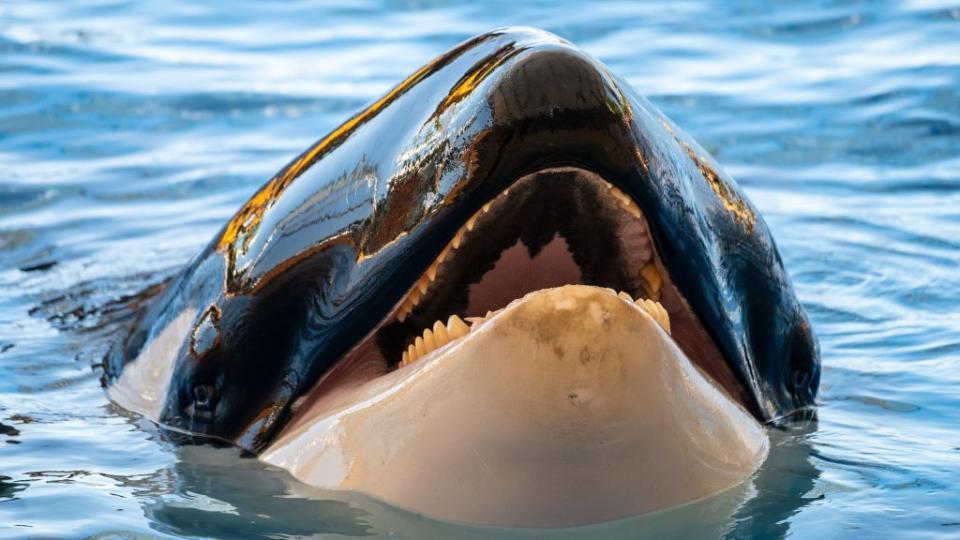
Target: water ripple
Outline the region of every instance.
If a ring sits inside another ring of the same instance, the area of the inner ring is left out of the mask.
[[[677,2],[473,2],[368,0],[341,5],[315,2],[212,4],[99,0],[81,3],[32,1],[0,3],[0,391],[0,536],[58,536],[98,535],[215,537],[301,535],[316,529],[349,535],[462,538],[542,536],[530,531],[486,531],[444,526],[369,502],[310,491],[278,472],[215,450],[188,450],[169,445],[150,424],[109,405],[97,383],[97,356],[111,339],[111,321],[123,320],[123,299],[169,276],[201,247],[253,190],[295,154],[431,58],[473,34],[506,25],[527,24],[552,30],[600,58],[700,141],[739,180],[766,218],[821,341],[825,363],[818,424],[799,432],[773,433],[774,449],[733,519],[718,526],[732,537],[957,537],[960,475],[960,314],[960,4],[941,1],[776,3],[776,9],[756,3],[701,0]],[[707,520],[710,502],[682,514],[562,534],[571,537],[631,537],[682,525],[690,536],[717,526]]]

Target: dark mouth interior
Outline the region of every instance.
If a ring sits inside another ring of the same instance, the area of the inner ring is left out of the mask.
[[[540,171],[520,178],[470,219],[394,310],[371,335],[336,364],[309,393],[293,404],[294,426],[324,407],[325,397],[377,377],[399,366],[403,354],[424,331],[454,315],[468,321],[504,307],[514,300],[541,289],[577,284],[598,286],[629,294],[633,299],[646,298],[659,302],[669,315],[672,337],[685,354],[733,398],[746,404],[745,394],[721,353],[666,272],[657,253],[645,218],[637,204],[596,173],[574,168],[557,168]]]
[[[608,184],[594,175],[573,169],[560,169],[529,175],[515,182],[507,193],[494,199],[486,212],[480,212],[473,228],[465,233],[459,247],[451,251],[437,267],[435,277],[408,316],[383,326],[376,335],[377,346],[385,358],[396,361],[414,337],[438,320],[445,321],[454,314],[463,318],[482,317],[533,291],[570,284],[589,284],[627,292],[634,297],[648,297],[639,270],[652,259],[652,249],[644,222],[630,215],[612,193]]]

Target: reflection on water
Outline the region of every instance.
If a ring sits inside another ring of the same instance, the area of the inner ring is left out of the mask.
[[[0,359],[0,537],[283,537],[512,538],[516,537],[623,538],[675,535],[683,537],[957,537],[960,533],[960,369],[960,273],[960,4],[943,1],[782,3],[773,8],[745,2],[530,2],[367,1],[335,6],[310,2],[200,6],[177,0],[160,5],[101,0],[80,5],[28,1],[0,3]],[[742,185],[768,221],[821,340],[825,365],[818,423],[772,433],[772,455],[752,481],[715,497],[657,514],[555,534],[440,524],[355,495],[310,490],[277,471],[225,449],[177,448],[145,422],[109,404],[98,384],[97,362],[127,316],[133,295],[167,277],[203,247],[252,193],[291,158],[441,52],[472,35],[506,24],[540,25],[596,55],[698,140]]]
[[[169,484],[161,495],[143,498],[144,512],[156,531],[173,535],[223,538],[248,537],[308,536],[321,531],[325,537],[389,536],[402,539],[443,538],[454,540],[525,538],[661,538],[682,530],[686,538],[785,538],[789,527],[787,520],[811,502],[823,498],[813,488],[819,474],[810,459],[811,448],[803,437],[815,427],[811,425],[773,434],[774,453],[754,479],[718,495],[674,509],[611,523],[566,530],[515,530],[436,523],[356,494],[318,489],[300,484],[284,471],[250,458],[241,458],[235,450],[204,447],[183,447],[176,449],[176,459],[169,468],[154,473],[154,480]]]
[[[204,447],[184,447],[177,450],[177,460],[170,468],[156,473],[171,485],[167,493],[144,501],[144,513],[157,531],[176,535],[224,538],[253,537],[303,536],[321,532],[327,537],[388,536],[401,539],[446,538],[453,540],[524,538],[659,538],[679,529],[691,537],[742,537],[744,532],[762,532],[768,537],[782,537],[787,527],[774,525],[804,504],[804,495],[812,483],[811,477],[802,476],[804,485],[789,485],[779,479],[776,502],[766,508],[764,514],[774,519],[755,522],[751,507],[759,490],[749,482],[716,496],[675,509],[612,523],[567,530],[513,530],[498,528],[474,527],[434,522],[356,494],[322,490],[302,485],[285,472],[253,459],[243,459],[233,450]],[[779,477],[781,472],[801,469],[795,459],[805,461],[806,453],[793,452],[785,454],[768,474]],[[740,520],[739,512],[750,510],[750,517]]]
[[[183,447],[177,453],[177,461],[163,473],[172,484],[171,492],[145,502],[144,512],[158,531],[179,535],[225,538],[248,537],[266,537],[279,534],[302,536],[319,532],[350,536],[372,536],[369,520],[370,513],[345,501],[335,500],[336,494],[326,495],[303,487],[301,492],[294,492],[301,488],[283,472],[253,459],[242,459],[231,450],[202,447]]]
[[[786,538],[789,528],[789,518],[795,515],[808,505],[823,498],[814,489],[820,473],[811,459],[812,448],[806,436],[816,430],[816,424],[811,422],[802,425],[771,431],[771,456],[753,479],[754,496],[739,508],[734,518],[734,523],[728,534],[727,538]]]

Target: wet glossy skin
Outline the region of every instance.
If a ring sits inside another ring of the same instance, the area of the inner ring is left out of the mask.
[[[107,361],[108,384],[177,315],[191,308],[198,313],[191,336],[180,346],[171,384],[159,420],[169,426],[222,439],[256,451],[268,444],[288,419],[290,404],[386,316],[470,215],[523,174],[548,167],[571,165],[595,171],[630,195],[645,213],[663,263],[746,389],[748,409],[761,420],[776,420],[811,406],[820,380],[817,343],[789,281],[767,227],[751,203],[696,144],[598,62],[555,36],[528,29],[484,34],[439,57],[301,155],[262,188],[168,287],[142,310],[126,342]]]

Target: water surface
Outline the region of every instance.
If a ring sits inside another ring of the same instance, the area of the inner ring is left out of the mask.
[[[172,0],[163,2],[3,2],[0,11],[0,537],[290,537],[501,538],[546,536],[543,532],[477,529],[440,524],[354,496],[311,490],[278,471],[224,450],[174,447],[147,422],[110,405],[99,385],[98,358],[116,335],[123,299],[171,275],[202,247],[248,196],[291,158],[428,60],[472,35],[505,25],[534,25],[553,31],[601,59],[704,145],[741,184],[768,221],[821,341],[824,363],[818,424],[772,434],[774,449],[763,469],[751,481],[722,495],[665,513],[561,534],[565,538],[627,538],[671,532],[679,537],[838,538],[960,538],[960,122],[960,4],[936,1],[763,3],[696,0],[658,3],[371,1],[335,5],[309,2],[197,4]]]

